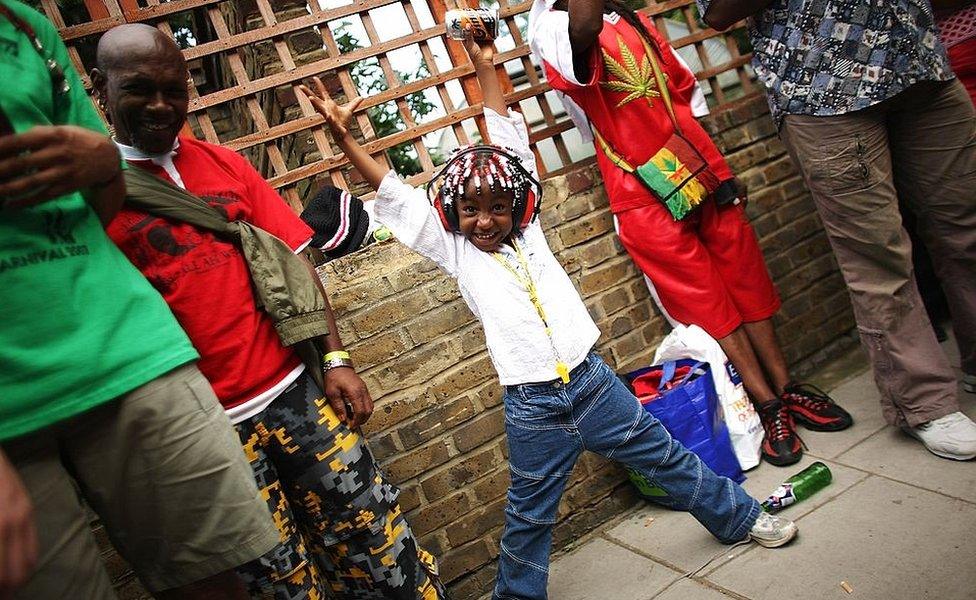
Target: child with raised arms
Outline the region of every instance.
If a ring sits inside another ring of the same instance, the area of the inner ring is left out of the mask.
[[[731,480],[714,474],[699,458],[673,439],[656,418],[647,413],[593,348],[600,334],[570,279],[552,254],[536,217],[542,192],[522,115],[507,110],[492,62],[493,48],[467,40],[465,44],[484,94],[484,114],[492,145],[476,145],[459,150],[424,190],[402,183],[397,174],[373,160],[349,132],[348,125],[361,98],[339,107],[328,95],[320,80],[314,79],[315,92],[303,86],[302,90],[325,120],[349,161],[377,191],[375,207],[379,218],[403,244],[432,260],[457,281],[462,297],[484,327],[489,354],[503,386],[511,478],[494,599],[545,599],[552,532],[560,498],[580,453],[587,449],[637,470],[667,491],[676,509],[688,511],[724,544],[752,538],[768,548],[784,545],[797,534],[793,522],[761,512],[759,503]]]

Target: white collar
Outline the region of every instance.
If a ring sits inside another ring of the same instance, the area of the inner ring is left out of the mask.
[[[149,154],[136,147],[123,144],[113,137],[113,141],[119,149],[122,158],[126,160],[150,160],[157,164],[166,158],[174,156],[179,148],[180,144],[179,137],[175,138],[171,150],[162,153],[154,154]]]
[[[118,148],[123,159],[127,161],[143,161],[147,160],[164,169],[167,174],[174,183],[181,188],[186,189],[185,185],[180,174],[175,165],[173,159],[176,155],[180,145],[178,136],[174,141],[170,151],[157,154],[149,154],[135,147],[123,144],[112,138]]]

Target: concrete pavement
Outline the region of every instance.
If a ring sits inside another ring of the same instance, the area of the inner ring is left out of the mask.
[[[801,463],[781,469],[764,463],[749,472],[744,487],[757,498],[764,498],[783,480],[818,459],[826,463],[833,473],[834,483],[811,498],[786,509],[781,513],[799,523],[799,538],[785,548],[770,550],[751,544],[730,548],[715,541],[691,516],[648,505],[632,511],[553,558],[550,580],[550,600],[721,600],[729,598],[758,600],[805,599],[904,599],[976,600],[976,462],[947,461],[930,454],[916,440],[886,425],[881,418],[877,391],[863,356],[858,350],[812,378],[854,415],[855,425],[844,433],[816,433],[799,429],[808,449]],[[976,396],[959,390],[963,411],[976,420]],[[958,356],[952,340],[943,346],[958,371]]]

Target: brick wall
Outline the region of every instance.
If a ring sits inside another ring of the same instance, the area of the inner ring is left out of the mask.
[[[391,241],[322,266],[343,336],[377,404],[366,429],[371,447],[390,478],[402,488],[401,504],[422,544],[439,557],[442,573],[458,600],[474,599],[490,589],[493,580],[508,480],[501,393],[485,349],[482,329],[460,298],[456,285],[430,262]],[[734,103],[706,120],[707,127],[726,153],[733,168],[751,187],[751,202],[747,211],[760,237],[767,261],[785,303],[777,321],[788,360],[801,374],[852,342],[853,321],[845,290],[810,199],[775,134],[763,98],[754,96]],[[646,364],[668,327],[653,305],[642,280],[613,233],[607,199],[595,166],[586,166],[566,176],[546,181],[542,222],[552,248],[582,294],[602,333],[597,350],[620,371]],[[637,502],[618,467],[589,454],[579,462],[561,504],[554,545],[558,549]],[[133,592],[131,579],[113,559],[114,573]]]

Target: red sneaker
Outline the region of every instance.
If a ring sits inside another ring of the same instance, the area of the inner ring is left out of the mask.
[[[809,429],[815,431],[839,431],[850,427],[853,423],[853,419],[848,412],[836,404],[831,397],[815,386],[808,384],[789,384],[785,389],[780,398],[789,410],[795,420]]]
[[[775,399],[758,406],[757,408],[765,433],[762,448],[763,457],[770,463],[777,466],[786,466],[798,462],[802,456],[803,452],[802,442],[796,432],[794,423],[790,412],[780,399]]]

